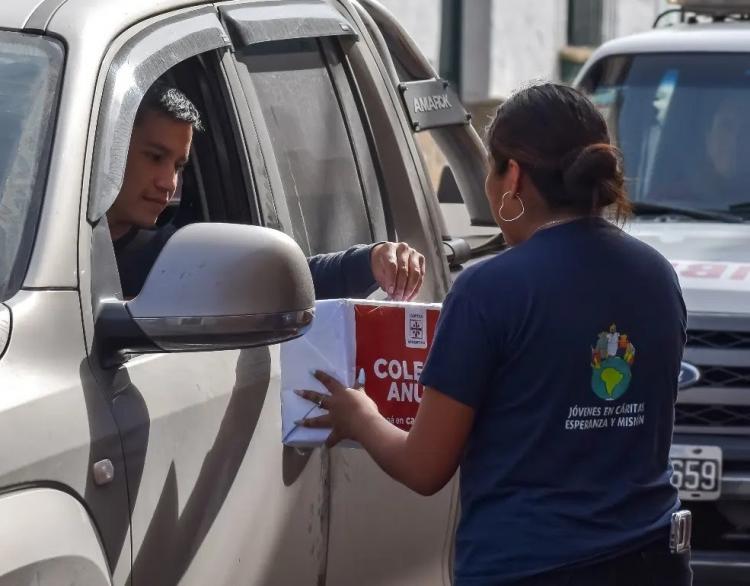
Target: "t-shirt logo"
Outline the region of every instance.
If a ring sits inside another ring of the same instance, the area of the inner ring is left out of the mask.
[[[608,331],[600,332],[597,338],[596,344],[592,349],[592,390],[601,399],[609,401],[619,399],[627,390],[631,381],[631,367],[635,358],[635,348],[628,338],[627,334],[623,334],[617,331],[616,325],[612,324]]]

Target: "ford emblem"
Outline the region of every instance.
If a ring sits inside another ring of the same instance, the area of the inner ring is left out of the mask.
[[[678,388],[681,390],[689,388],[693,386],[699,382],[701,378],[701,374],[698,368],[693,365],[686,362],[681,362],[681,366],[678,379]]]

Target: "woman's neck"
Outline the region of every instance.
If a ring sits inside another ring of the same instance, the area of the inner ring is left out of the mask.
[[[565,213],[551,214],[546,218],[541,219],[533,229],[532,234],[542,230],[583,218],[588,216],[587,214],[583,214],[572,212],[563,212]]]

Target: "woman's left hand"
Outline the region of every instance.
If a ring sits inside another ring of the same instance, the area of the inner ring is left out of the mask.
[[[333,428],[326,442],[327,447],[332,447],[341,441],[347,439],[358,441],[357,433],[366,427],[368,419],[375,417],[381,417],[374,401],[365,394],[363,389],[354,389],[348,388],[337,380],[322,371],[316,371],[314,375],[329,391],[329,395],[310,390],[294,390],[298,395],[316,404],[329,413],[317,417],[305,419],[295,422],[299,426],[310,428]]]

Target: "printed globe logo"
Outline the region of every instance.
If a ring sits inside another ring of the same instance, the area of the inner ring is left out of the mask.
[[[636,350],[626,334],[618,332],[616,325],[612,324],[608,331],[601,332],[597,338],[596,344],[592,349],[592,390],[600,398],[607,401],[615,400],[621,397],[627,390],[631,381],[631,367],[634,361]]]

